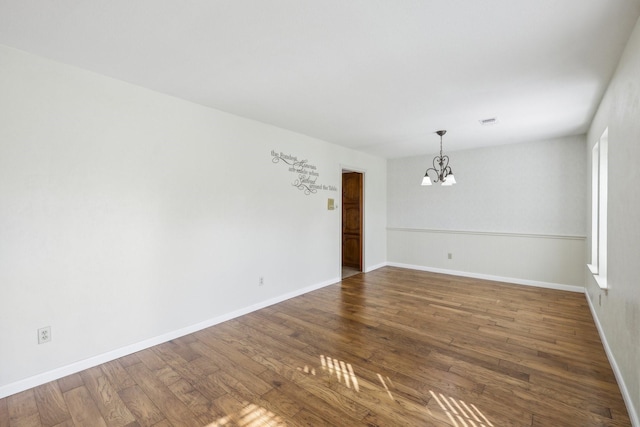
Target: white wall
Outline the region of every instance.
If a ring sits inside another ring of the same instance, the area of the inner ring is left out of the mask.
[[[458,184],[448,187],[437,185],[422,187],[420,182],[434,155],[389,160],[388,165],[388,260],[394,264],[475,274],[539,285],[584,287],[584,274],[586,220],[584,209],[586,201],[586,160],[584,135],[553,140],[450,152],[451,162]]]
[[[584,237],[561,237],[537,235],[467,232],[408,229],[388,229],[388,251],[390,264],[398,266],[515,283],[575,291],[583,291],[584,273],[581,267],[584,263]],[[452,259],[448,258],[448,253],[452,253]]]
[[[0,46],[0,392],[3,396],[168,337],[340,279],[340,210],[327,211],[327,198],[340,199],[341,169],[344,164],[365,171],[365,269],[371,269],[386,262],[386,161],[295,133],[211,109]],[[271,149],[300,157],[317,167],[319,183],[337,187],[336,191],[321,190],[308,196],[291,185],[296,176],[284,165],[272,163]],[[38,346],[36,330],[51,325],[53,341]],[[265,286],[258,287],[258,276],[264,276]]]
[[[591,156],[591,148],[608,126],[609,185],[608,192],[608,292],[601,291],[591,274],[587,274],[587,292],[606,347],[609,352],[635,426],[640,426],[640,271],[638,267],[640,258],[640,170],[638,166],[640,159],[640,21],[637,22],[615,74],[596,114],[588,135],[587,155]],[[584,209],[590,213],[590,199]],[[590,185],[590,170],[586,182]],[[588,242],[591,238],[589,229]]]

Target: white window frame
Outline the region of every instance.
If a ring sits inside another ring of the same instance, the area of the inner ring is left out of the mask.
[[[593,275],[600,288],[604,289],[608,289],[607,276],[607,217],[608,195],[608,127],[603,133],[599,140],[594,145],[592,151],[592,219],[591,242],[591,259],[588,267]]]

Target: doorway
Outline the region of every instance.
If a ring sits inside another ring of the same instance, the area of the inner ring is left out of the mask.
[[[355,274],[362,272],[363,254],[363,173],[343,170],[342,177],[342,278],[348,277]]]

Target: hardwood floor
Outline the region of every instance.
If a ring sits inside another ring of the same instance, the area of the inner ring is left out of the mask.
[[[360,274],[333,285],[198,332],[0,400],[0,427],[35,426],[359,426],[444,426],[487,427],[510,426],[630,426],[630,420],[583,294],[579,294],[387,267],[367,274]]]
[[[344,279],[361,273],[361,271],[357,269],[349,267],[342,266],[341,271],[341,278]]]

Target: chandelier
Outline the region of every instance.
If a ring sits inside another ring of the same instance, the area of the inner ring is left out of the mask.
[[[421,185],[426,186],[439,182],[444,186],[454,185],[456,182],[454,175],[450,166],[449,165],[449,156],[442,154],[442,136],[446,134],[446,130],[440,130],[436,132],[440,137],[440,155],[435,157],[433,160],[433,167],[427,169]],[[432,182],[429,172],[431,171],[435,172],[435,178]]]

